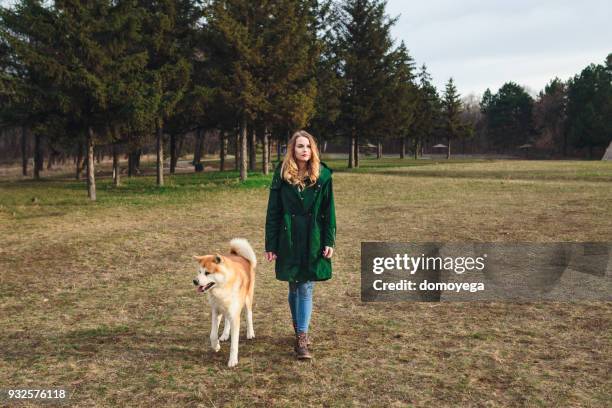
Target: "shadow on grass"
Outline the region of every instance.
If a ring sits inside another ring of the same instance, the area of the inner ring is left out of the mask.
[[[178,332],[170,333],[130,327],[126,325],[112,326],[103,325],[87,329],[76,329],[60,335],[45,333],[30,333],[27,337],[20,333],[8,334],[6,343],[2,345],[4,359],[27,365],[34,363],[47,363],[52,364],[56,361],[64,361],[71,358],[79,360],[97,359],[101,358],[114,361],[142,361],[148,364],[156,362],[188,363],[226,366],[229,357],[230,340],[221,342],[221,348],[217,353],[210,348],[209,328],[195,323],[193,329],[190,333]],[[272,362],[284,363],[292,357],[291,350],[293,337],[284,336],[259,336],[253,339],[246,339],[246,328],[242,327],[239,345],[239,356],[251,356],[259,354]]]

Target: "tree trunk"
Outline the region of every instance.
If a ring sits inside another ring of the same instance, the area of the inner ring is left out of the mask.
[[[196,136],[193,161],[192,163],[194,166],[201,161],[201,149],[202,139],[201,134],[202,130],[198,127],[196,130]]]
[[[200,161],[204,160],[206,153],[206,146],[205,142],[209,133],[208,131],[201,131],[200,134],[200,138],[201,140],[199,146],[199,157]]]
[[[354,167],[357,168],[359,167],[359,136],[357,133],[355,136],[355,152]]]
[[[247,123],[246,118],[243,117],[241,127],[241,133],[240,170],[240,181],[246,181],[248,175],[247,171],[248,149],[248,143],[247,136],[248,138],[247,129]]]
[[[128,177],[131,177],[139,172],[139,165],[140,161],[141,149],[136,149],[129,153],[128,160]]]
[[[224,172],[225,166],[226,153],[227,145],[226,147],[227,141],[227,137],[226,133],[223,129],[219,134],[220,146],[220,161],[219,170]]]
[[[447,140],[447,157],[445,158],[450,159],[451,151],[451,142],[450,138],[448,139]]]
[[[250,140],[249,163],[249,168],[252,172],[256,170],[256,157],[257,141],[257,137],[254,125],[250,128],[250,132],[249,136]]]
[[[382,143],[383,142],[379,141],[377,143],[377,159],[381,159],[382,157]]]
[[[272,150],[272,137],[271,133],[269,133],[267,134],[268,142],[268,159],[269,169],[271,164]]]
[[[237,172],[240,168],[241,146],[242,141],[241,134],[241,130],[240,130],[236,133],[235,140],[235,169]]]
[[[40,179],[40,171],[42,170],[43,162],[41,140],[41,135],[37,133],[35,136],[34,157],[34,161],[33,178],[37,180]]]
[[[28,159],[27,154],[27,131],[25,126],[22,126],[21,144],[22,164],[22,174],[23,176],[27,176]]]
[[[176,157],[176,163],[178,163],[178,159],[182,156],[182,149],[186,135],[184,134],[181,135],[183,136],[179,139],[177,148]]]
[[[83,146],[82,142],[79,142],[77,148],[78,149],[77,153],[75,178],[76,180],[80,180],[81,173],[83,168]]]
[[[53,165],[56,161],[57,156],[58,154],[50,145],[49,147],[50,152],[49,154],[49,158],[47,164],[47,170],[51,170]]]
[[[262,153],[262,170],[264,175],[270,174],[269,173],[269,142],[267,128],[263,126],[263,133],[261,136],[263,146]]]
[[[350,168],[354,168],[355,145],[355,138],[354,133],[350,135],[349,155],[349,160],[348,167]]]
[[[93,130],[90,126],[88,130],[87,147],[87,178],[88,196],[92,201],[96,201],[96,187],[95,183],[94,160],[94,134]]]
[[[414,159],[417,160],[418,158],[419,146],[419,142],[417,138],[415,138],[414,143]]]
[[[131,150],[128,154],[128,177],[130,178],[133,176],[134,172],[134,152],[132,151]]]
[[[277,155],[277,162],[280,162],[281,160],[281,147],[280,138],[277,137],[276,139]]]
[[[170,174],[175,174],[176,165],[177,161],[176,142],[176,135],[174,132],[170,134]]]
[[[204,149],[204,144],[206,136],[206,132],[205,132],[199,127],[196,132],[196,140],[193,163],[195,167],[195,172],[200,172],[204,170],[204,166],[202,162]]]
[[[251,151],[252,153],[251,145],[252,141],[251,134],[251,125],[247,124],[247,167],[249,170],[251,165],[252,159],[251,161],[252,156]]]
[[[402,135],[401,139],[400,154],[400,158],[403,159],[405,158],[406,152],[406,137]]]
[[[163,171],[163,125],[162,120],[158,118],[156,121],[157,145],[157,154],[156,171],[157,179],[156,177],[157,186],[164,186]]]
[[[113,143],[112,147],[113,169],[113,183],[116,187],[120,185],[120,177],[119,156],[119,148],[117,144],[118,143]]]
[[[140,174],[140,161],[142,153],[142,149],[140,148],[139,148],[135,151],[134,156],[134,170],[136,174]]]

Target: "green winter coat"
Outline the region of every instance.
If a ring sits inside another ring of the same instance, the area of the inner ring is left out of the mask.
[[[321,162],[319,177],[314,185],[306,188],[301,193],[297,188],[281,178],[280,170],[281,164],[277,166],[270,188],[265,229],[265,251],[276,253],[275,273],[278,280],[293,282],[329,280],[332,275],[331,259],[323,257],[322,253],[325,246],[335,247],[336,224],[332,183],[332,171],[325,163]]]

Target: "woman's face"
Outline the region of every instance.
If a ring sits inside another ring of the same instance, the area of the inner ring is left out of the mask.
[[[302,162],[306,163],[311,157],[312,153],[310,143],[308,138],[301,136],[299,136],[296,140],[295,146],[294,153],[296,160]]]

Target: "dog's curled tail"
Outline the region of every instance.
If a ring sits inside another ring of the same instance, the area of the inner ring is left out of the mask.
[[[252,268],[255,268],[257,264],[256,256],[251,246],[247,240],[243,238],[235,238],[230,241],[230,253],[238,255],[248,260]]]

